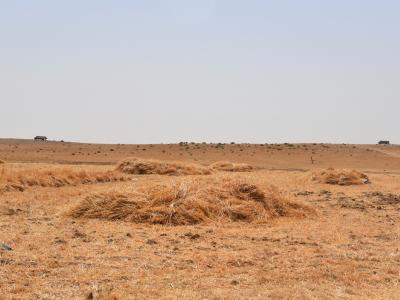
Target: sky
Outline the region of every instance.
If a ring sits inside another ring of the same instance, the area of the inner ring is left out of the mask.
[[[384,138],[400,145],[400,1],[340,0],[331,1],[309,0],[258,0],[158,0],[127,1],[79,0],[58,1],[31,0],[10,1],[0,0],[0,138],[31,138],[36,135],[45,135],[54,140],[105,143],[164,143],[184,141],[273,143],[288,142],[373,143]]]

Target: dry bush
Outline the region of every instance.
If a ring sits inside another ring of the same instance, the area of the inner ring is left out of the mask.
[[[36,186],[47,187],[53,187],[74,186],[80,184],[89,184],[110,182],[125,181],[130,178],[119,173],[111,171],[77,171],[70,169],[60,169],[46,170],[40,169],[36,170],[32,169],[20,170],[15,170],[3,168],[1,172],[0,181],[0,191],[23,191],[27,188]]]
[[[211,164],[209,167],[214,170],[224,171],[235,172],[249,172],[253,170],[255,168],[254,167],[248,164],[242,163],[222,162],[218,162]]]
[[[331,168],[327,168],[329,169],[314,172],[312,179],[317,182],[322,183],[337,185],[343,185],[347,186],[350,185],[357,185],[366,184],[370,182],[368,176],[362,173],[355,170],[338,170]]]
[[[277,188],[273,187],[264,190],[251,183],[226,177],[212,176],[202,178],[178,179],[162,184],[150,184],[143,187],[133,194],[108,193],[89,196],[70,212],[70,216],[78,218],[96,218],[108,220],[119,220],[141,223],[173,225],[185,225],[214,222],[261,222],[275,217],[292,216],[304,216],[315,211],[304,204],[287,199]]]
[[[142,175],[147,174],[172,175],[207,175],[212,173],[209,168],[197,164],[193,164],[178,162],[168,162],[155,160],[135,158],[128,158],[119,163],[116,169],[124,173],[133,174],[138,174]]]

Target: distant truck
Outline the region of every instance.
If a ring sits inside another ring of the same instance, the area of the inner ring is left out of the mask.
[[[390,143],[390,142],[386,140],[382,140],[377,143],[380,145],[389,145]]]
[[[47,137],[45,136],[35,136],[34,139],[36,141],[47,141]]]

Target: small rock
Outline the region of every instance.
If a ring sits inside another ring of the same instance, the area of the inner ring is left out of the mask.
[[[321,192],[320,190],[319,196],[325,195],[330,196],[331,194],[331,192],[326,190],[322,190]]]
[[[59,244],[65,244],[68,243],[64,240],[58,237],[57,236],[54,240],[54,243]]]
[[[240,283],[236,280],[232,280],[231,283],[233,285],[237,285]]]
[[[299,196],[308,196],[314,194],[314,192],[310,191],[302,191],[298,192],[294,195]]]
[[[73,238],[86,238],[87,236],[86,234],[79,231],[75,229],[73,236]]]
[[[5,244],[1,243],[0,244],[0,250],[8,251],[12,251],[13,249],[9,246]]]
[[[200,236],[199,234],[194,234],[190,232],[187,233],[183,236],[190,238],[191,240],[195,240],[201,237]]]
[[[195,234],[190,237],[191,240],[195,240],[201,237],[200,236],[199,234]]]
[[[95,299],[94,298],[93,292],[91,292],[87,295],[86,299],[89,300]]]
[[[11,188],[17,191],[22,192],[25,190],[25,189],[26,188],[21,185],[13,184],[12,183]]]

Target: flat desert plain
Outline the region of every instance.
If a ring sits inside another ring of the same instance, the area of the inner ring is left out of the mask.
[[[109,145],[3,139],[0,145],[0,299],[321,299],[400,299],[400,146],[391,145],[299,144],[219,144],[194,143],[141,145]]]

